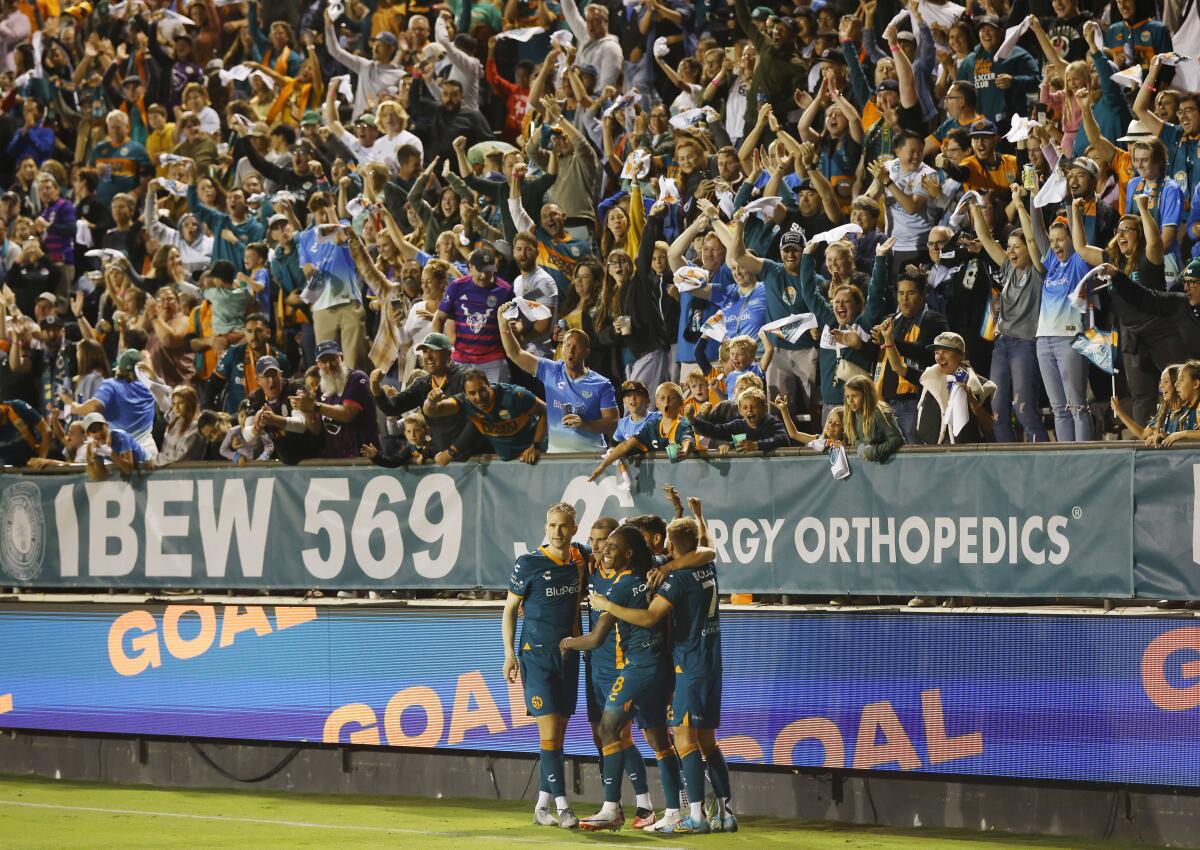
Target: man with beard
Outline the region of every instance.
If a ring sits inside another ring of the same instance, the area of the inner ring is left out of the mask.
[[[1096,191],[1100,170],[1099,165],[1093,160],[1087,157],[1076,157],[1068,167],[1067,179],[1071,200],[1083,200],[1085,204],[1084,209],[1084,226],[1088,244],[1094,245],[1107,246],[1115,234],[1119,216],[1114,208],[1099,201]],[[1065,217],[1069,217],[1068,201],[1064,201],[1059,214]]]
[[[320,456],[324,432],[316,418],[308,416],[292,407],[292,398],[300,393],[299,386],[285,378],[278,359],[268,354],[257,359],[254,369],[258,377],[259,387],[249,398],[251,409],[258,411],[245,425],[247,442],[257,442],[258,435],[266,434],[272,440],[275,458],[289,464]]]
[[[535,322],[518,315],[517,323],[520,327],[521,349],[540,358],[553,356],[554,343],[551,337],[551,330],[557,313],[559,286],[554,277],[538,263],[539,247],[537,238],[526,230],[515,235],[512,241],[513,259],[520,273],[513,282],[515,297],[537,302],[551,311],[551,315]]]
[[[314,413],[321,417],[325,432],[323,457],[330,459],[354,458],[360,455],[362,446],[370,444],[378,447],[379,441],[375,402],[369,390],[367,375],[363,371],[349,369],[343,361],[341,345],[335,340],[325,340],[317,345],[317,362],[320,375],[320,401],[301,396],[296,406],[304,413]]]
[[[188,160],[191,182],[188,191],[189,208],[201,223],[207,226],[213,235],[213,261],[228,260],[236,270],[244,267],[244,254],[246,244],[263,240],[265,230],[259,217],[251,216],[245,193],[240,189],[233,189],[228,196],[228,212],[217,210],[202,203],[199,199],[195,183],[197,175],[195,161]]]
[[[422,140],[427,159],[452,157],[454,153],[453,141],[460,136],[466,138],[466,147],[491,138],[491,129],[483,115],[478,111],[466,109],[463,104],[463,85],[456,80],[444,80],[438,83],[431,79],[424,79],[425,86],[439,98],[441,104],[434,110],[432,120],[422,118],[417,94],[421,86],[412,85],[408,113],[414,117],[414,132]]]
[[[1134,103],[1134,113],[1149,131],[1160,138],[1166,148],[1166,165],[1162,177],[1174,179],[1183,192],[1185,199],[1189,200],[1200,185],[1200,94],[1186,93],[1179,98],[1178,124],[1162,121],[1152,108],[1156,84],[1164,64],[1164,58],[1174,54],[1159,54],[1154,57],[1144,83]]]
[[[410,411],[421,407],[432,390],[438,389],[448,396],[454,396],[464,392],[466,376],[472,371],[470,367],[452,361],[453,346],[448,337],[440,333],[431,333],[415,347],[421,356],[423,367],[427,374],[409,383],[403,390],[396,392],[385,388],[382,382],[386,374],[380,368],[373,371],[370,378],[370,390],[379,410],[389,417],[398,417]],[[475,430],[461,410],[454,414],[428,420],[434,450],[440,453],[448,450],[453,444],[457,444],[456,453],[463,457],[471,455],[470,441],[474,439]]]
[[[934,359],[929,347],[939,334],[948,330],[946,318],[928,307],[926,301],[926,280],[924,276],[902,272],[895,288],[899,311],[884,321],[892,331],[892,341],[885,341],[882,334],[882,325],[872,329],[872,338],[880,347],[879,359],[875,367],[873,380],[880,389],[882,398],[892,407],[906,442],[914,444],[918,400],[920,396],[920,387],[890,367],[886,348],[894,346],[909,369],[922,370],[934,364]],[[951,231],[947,228],[937,227],[929,233],[930,248],[936,240],[943,246]],[[987,287],[990,298],[990,288],[985,280],[980,280],[979,287]]]

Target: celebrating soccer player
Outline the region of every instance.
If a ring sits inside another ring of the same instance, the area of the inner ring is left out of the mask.
[[[547,544],[518,558],[513,572],[503,618],[503,634],[505,654],[504,673],[506,680],[516,683],[519,670],[528,714],[537,719],[541,747],[539,796],[534,815],[534,824],[572,829],[580,824],[566,800],[563,750],[567,721],[576,709],[579,669],[578,652],[560,652],[560,641],[578,633],[581,591],[585,566],[590,553],[589,546],[571,543],[577,528],[575,508],[561,502],[548,508],[545,529]],[[517,616],[522,605],[524,610],[519,657],[514,650]],[[551,799],[556,804],[557,818],[550,812]]]
[[[672,616],[673,658],[676,672],[670,719],[683,768],[683,779],[690,806],[689,816],[658,831],[669,833],[700,833],[712,831],[737,831],[737,822],[733,814],[728,767],[716,742],[715,730],[719,727],[722,674],[716,569],[710,564],[701,569],[671,569],[649,605],[627,605],[616,595],[590,597],[591,606],[605,611],[624,623],[639,629],[655,629],[670,611]],[[700,551],[702,525],[692,518],[678,518],[668,524],[667,533],[672,554],[677,557]],[[709,776],[719,808],[710,821],[705,821],[703,806],[705,794],[703,757],[707,761]]]

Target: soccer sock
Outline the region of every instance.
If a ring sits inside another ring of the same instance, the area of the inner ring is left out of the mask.
[[[565,798],[564,764],[563,751],[559,749],[556,741],[550,741],[542,740],[540,755],[542,769],[548,789],[556,799]]]
[[[636,794],[636,805],[638,809],[653,810],[653,804],[649,793]]]
[[[551,793],[548,791],[540,791],[539,794],[537,804],[537,808],[542,809],[548,809],[553,799]]]
[[[547,800],[551,800],[550,787],[546,779],[546,775],[545,762],[539,756],[539,764],[538,768],[539,778],[539,792],[546,794]]]
[[[622,784],[623,760],[622,752],[626,745],[619,740],[604,746],[603,750],[604,760],[603,778],[605,803],[616,803],[620,801]]]
[[[687,793],[692,817],[696,819],[703,819],[703,803],[705,798],[704,781],[704,769],[702,757],[698,747],[693,744],[682,747],[679,751],[682,767],[682,775],[683,783]]]
[[[719,747],[715,747],[706,755],[708,777],[716,797],[720,800],[727,813],[732,813],[731,804],[731,785],[728,765]]]
[[[638,805],[646,808],[651,808],[648,795],[649,791],[645,761],[636,746],[629,743],[624,751],[623,757],[624,767],[631,781],[633,788],[639,799]],[[642,806],[641,797],[646,795],[646,804]]]
[[[674,748],[671,747],[661,752],[656,752],[656,756],[660,777],[664,792],[665,806],[669,809],[677,810],[680,806],[681,768],[679,759]]]

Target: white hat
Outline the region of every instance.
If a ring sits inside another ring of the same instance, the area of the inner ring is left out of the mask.
[[[108,425],[107,421],[104,415],[99,412],[91,412],[83,418],[83,425],[85,432],[90,430],[93,425],[100,424]]]

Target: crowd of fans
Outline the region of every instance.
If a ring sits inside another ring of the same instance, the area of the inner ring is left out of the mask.
[[[233,1],[221,0],[0,0],[0,256],[0,454],[7,465],[83,464],[94,479],[185,461],[253,462],[368,457],[379,465],[442,464],[484,453],[535,464],[545,451],[603,454],[595,475],[632,453],[763,452],[790,445],[845,449],[881,461],[906,444],[1089,441],[1112,429],[1161,446],[1200,436],[1200,151],[1200,86],[1200,21],[1194,0],[970,0],[965,7],[945,0],[788,0],[751,8],[746,0],[514,0]]]

